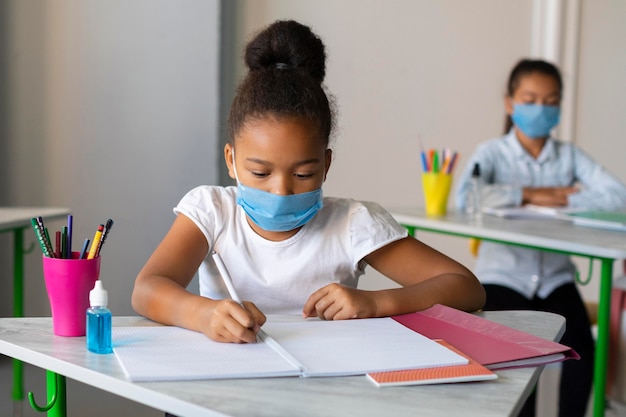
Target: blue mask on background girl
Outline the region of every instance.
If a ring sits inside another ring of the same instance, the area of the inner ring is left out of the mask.
[[[292,230],[302,226],[312,219],[323,205],[322,188],[310,192],[288,195],[279,195],[242,185],[239,181],[235,164],[234,148],[233,150],[233,168],[237,182],[237,202],[252,221],[264,230],[279,232]]]
[[[560,107],[551,105],[525,104],[514,103],[513,112],[511,118],[514,124],[528,137],[534,139],[548,137],[552,129],[559,123],[560,117]]]

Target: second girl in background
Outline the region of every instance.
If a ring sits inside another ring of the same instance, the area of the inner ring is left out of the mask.
[[[470,158],[460,178],[456,195],[457,209],[464,210],[474,165],[480,164],[481,205],[493,208],[528,204],[596,210],[617,210],[626,207],[626,186],[579,148],[571,143],[563,142],[551,136],[551,131],[559,122],[563,86],[559,69],[546,61],[523,59],[515,66],[510,74],[504,103],[507,119],[504,135],[481,144]],[[487,298],[484,310],[528,309],[553,312],[566,317],[567,328],[561,342],[577,351],[581,357],[581,361],[567,361],[563,363],[559,399],[559,417],[584,417],[592,386],[594,355],[594,342],[586,309],[575,282],[576,267],[567,255],[487,242],[481,242],[474,272],[485,287]],[[529,399],[520,416],[535,416],[534,393]]]

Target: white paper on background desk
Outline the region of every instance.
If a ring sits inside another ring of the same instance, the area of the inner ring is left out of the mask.
[[[500,207],[496,208],[492,207],[483,207],[482,212],[486,214],[509,219],[547,219],[556,218],[569,220],[568,214],[577,212],[582,210],[581,208],[561,207],[551,207],[528,204],[523,206],[507,207]]]
[[[266,323],[262,328],[305,366],[306,371],[302,373],[296,369],[265,343],[247,344],[216,343],[202,334],[175,327],[113,327],[114,351],[128,379],[134,381],[178,380],[294,376],[321,376],[362,375],[372,372],[464,364],[468,362],[465,358],[388,318],[335,321],[305,320],[293,322]]]
[[[569,216],[575,225],[620,231],[626,231],[626,212],[596,211],[582,211],[584,212],[571,213]]]

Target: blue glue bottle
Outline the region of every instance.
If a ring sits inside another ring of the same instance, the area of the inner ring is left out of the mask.
[[[103,287],[101,280],[97,280],[93,289],[89,292],[90,306],[86,313],[86,339],[87,349],[92,352],[102,354],[112,353],[111,333],[112,331],[112,316],[111,311],[107,308],[108,300],[108,293]]]

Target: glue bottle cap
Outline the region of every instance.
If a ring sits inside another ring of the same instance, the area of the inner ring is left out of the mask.
[[[475,163],[473,169],[472,173],[472,177],[476,178],[480,177],[480,167],[479,163]]]
[[[96,280],[94,287],[89,294],[89,298],[91,307],[95,307],[100,306],[106,307],[108,302],[108,292],[104,288],[101,280]]]

